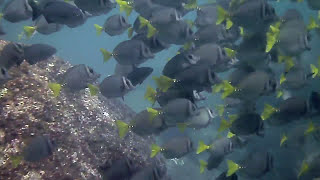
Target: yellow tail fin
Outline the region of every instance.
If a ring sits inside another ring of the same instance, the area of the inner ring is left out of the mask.
[[[239,27],[240,31],[240,34],[243,38],[245,34],[244,32],[244,28],[243,27]]]
[[[303,161],[303,162],[300,169],[298,176],[298,178],[299,178],[309,170],[309,166],[307,162]]]
[[[310,122],[307,129],[305,130],[304,134],[307,135],[308,135],[312,133],[316,130],[316,128],[313,123],[314,122]]]
[[[222,91],[224,87],[224,84],[222,83],[218,84],[217,84],[213,86],[212,91],[213,95],[215,93],[218,93]]]
[[[96,86],[91,84],[88,84],[88,87],[90,91],[91,96],[94,96],[98,94],[99,90],[100,89]]]
[[[159,146],[155,144],[152,144],[151,149],[151,153],[150,157],[152,158],[156,156],[159,152],[163,151],[165,149],[163,149]]]
[[[223,116],[225,109],[224,105],[218,105],[216,106],[218,111],[219,116]]]
[[[231,160],[227,160],[228,169],[226,177],[227,176],[228,177],[232,175],[239,170],[240,166],[232,161]]]
[[[147,108],[147,112],[149,113],[149,117],[150,121],[154,120],[160,113],[159,111],[152,108]]]
[[[226,120],[224,119],[222,119],[220,123],[220,128],[219,126],[218,132],[222,132],[231,127],[232,124]]]
[[[282,97],[284,93],[283,92],[282,90],[278,90],[277,93],[277,98],[278,98]]]
[[[224,99],[230,95],[234,92],[235,92],[236,89],[227,81],[223,81],[223,87],[224,85],[223,90],[224,92],[222,94],[222,99]]]
[[[287,80],[286,79],[286,78],[284,74],[281,74],[280,79],[280,85]]]
[[[266,120],[267,119],[276,112],[278,111],[277,109],[268,104],[265,104],[264,109],[264,111],[263,111],[261,116],[262,120]]]
[[[163,92],[166,92],[172,85],[175,81],[175,79],[172,79],[166,76],[162,76],[164,75],[160,76],[159,78],[157,77],[153,77],[153,81],[154,79],[156,83],[158,88]]]
[[[228,57],[232,58],[232,59],[236,57],[236,51],[229,48],[224,48],[224,51],[225,49],[227,56],[228,54]]]
[[[287,136],[284,134],[283,134],[280,141],[280,147],[288,140]]]
[[[238,115],[234,114],[232,115],[228,115],[229,120],[231,124],[238,118]]]
[[[233,133],[229,131],[227,135],[227,138],[231,138],[235,136],[235,134],[233,134]]]
[[[157,94],[156,90],[155,90],[150,86],[148,86],[146,92],[144,96],[144,100],[145,99],[151,102],[153,106],[155,104],[157,96]]]
[[[50,83],[48,84],[50,89],[53,91],[54,97],[58,97],[60,94],[61,88],[62,88],[60,84],[56,83]]]
[[[140,29],[148,25],[149,23],[149,21],[143,17],[141,16],[138,17],[139,19],[140,24],[139,29]]]
[[[36,29],[36,27],[32,26],[24,26],[23,30],[24,28],[24,32],[27,38],[29,38],[35,33]]]
[[[147,38],[151,38],[152,37],[157,33],[157,29],[154,27],[149,23],[147,26],[148,28]]]
[[[123,10],[126,14],[126,16],[130,16],[130,13],[131,15],[133,9],[129,4],[129,3],[125,1],[121,1],[117,0],[116,1],[118,4],[120,8],[120,12],[123,12]]]
[[[131,38],[133,34],[133,28],[131,27],[129,28],[128,29],[128,38]]]
[[[200,173],[201,175],[204,171],[206,167],[207,168],[208,163],[202,160],[198,161],[200,162]]]
[[[218,4],[217,9],[218,16],[216,24],[218,25],[225,21],[228,17],[228,12],[224,10],[221,6],[219,6]]]
[[[196,154],[199,154],[204,151],[209,149],[211,147],[207,145],[202,141],[199,141],[199,142]]]
[[[316,22],[316,20],[312,17],[310,17],[309,23],[307,27],[307,31],[308,29],[309,31],[314,29],[319,28],[319,26]]]
[[[319,70],[315,65],[311,64],[310,63],[310,68],[313,75],[312,74],[312,78],[314,78],[319,74]]]
[[[101,35],[102,31],[103,31],[103,27],[97,24],[94,24],[95,30],[96,28],[96,33],[98,36]]]
[[[188,125],[187,123],[177,123],[177,126],[181,133],[182,131],[182,134]]]
[[[119,136],[121,139],[128,133],[130,126],[126,123],[122,121],[118,120],[116,120],[116,125],[118,129],[118,132]]]
[[[195,9],[199,8],[198,7],[197,0],[190,0],[189,3],[184,5],[183,7],[188,10]]]
[[[227,18],[226,21],[226,29],[229,30],[233,25],[233,23],[230,18]]]
[[[102,48],[100,48],[100,52],[101,52],[103,56],[104,62],[108,62],[113,55],[112,54],[112,53]]]

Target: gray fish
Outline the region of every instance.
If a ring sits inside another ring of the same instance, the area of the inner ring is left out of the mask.
[[[153,13],[152,11],[152,15],[149,19],[149,20],[154,27],[157,28],[166,25],[170,23],[174,23],[174,22],[182,20],[182,18],[178,11],[177,10],[173,8],[171,8],[165,7],[167,8],[156,9]]]
[[[228,80],[232,85],[236,86],[245,78],[251,73],[255,71],[255,69],[250,66],[243,66],[243,67],[235,69],[230,75],[229,74]]]
[[[200,57],[193,55],[195,54],[189,53],[180,53],[172,58],[171,60],[167,62],[162,71],[162,74],[166,76],[174,79],[176,76],[178,74],[187,68],[191,66],[196,64],[200,59]]]
[[[154,166],[148,166],[144,168],[135,174],[129,179],[131,180],[161,180],[164,174],[163,174],[158,166],[152,165]]]
[[[126,180],[132,176],[135,172],[137,170],[135,170],[136,168],[133,162],[129,159],[125,157],[118,160],[116,160],[110,165],[109,165],[106,163],[99,167],[98,169],[101,175],[103,180],[111,180],[115,179],[120,180]]]
[[[24,50],[22,44],[16,43],[10,43],[6,45],[5,45],[2,50],[0,56],[0,66],[1,66],[7,69],[10,69],[12,66],[17,65],[19,66],[23,61],[24,59]]]
[[[81,14],[79,15],[82,17],[78,17],[77,20],[71,21],[65,24],[70,28],[74,28],[82,25],[86,22],[88,18],[92,16],[92,15],[87,12],[81,10]]]
[[[287,124],[296,120],[298,120],[307,115],[310,111],[310,109],[309,102],[303,98],[299,97],[291,97],[281,102],[278,109],[278,113],[277,111],[268,121],[269,124],[270,122],[270,125],[283,125]]]
[[[258,98],[258,97],[268,95],[275,92],[277,85],[276,81],[273,76],[269,75],[267,72],[263,71],[256,71],[251,73],[240,81],[238,85],[234,87],[239,90],[234,92],[230,95],[230,97],[237,98],[244,100],[250,100]]]
[[[139,135],[140,136],[148,136],[154,134],[158,134],[163,131],[167,128],[165,124],[164,123],[162,116],[158,116],[154,118],[156,119],[151,119],[150,114],[147,110],[143,110],[134,116],[130,122],[131,129],[134,133]]]
[[[197,110],[200,111],[196,114],[188,118],[188,120],[186,122],[187,127],[192,128],[198,129],[205,128],[211,123],[212,119],[216,116],[213,112],[213,111],[208,108],[204,107],[202,107]]]
[[[250,178],[259,178],[263,177],[266,173],[270,172],[273,168],[273,157],[271,153],[263,151],[257,151],[250,153],[248,156],[241,165],[241,166],[246,167],[239,170],[239,175],[244,175]]]
[[[147,19],[148,19],[152,16],[152,12],[156,9],[159,8],[163,8],[163,6],[156,4],[153,3],[152,0],[135,0],[133,4],[133,7],[136,12],[141,16]]]
[[[126,77],[128,74],[132,72],[134,68],[133,65],[122,65],[118,63],[117,62],[114,73],[115,75],[124,76]]]
[[[184,137],[175,137],[166,142],[160,147],[164,149],[165,150],[161,151],[161,152],[166,159],[180,158],[193,151],[193,145],[191,139],[188,137],[182,136]]]
[[[198,28],[205,27],[209,25],[213,25],[216,24],[217,18],[217,8],[215,4],[207,4],[200,6],[197,10],[197,16],[195,20],[195,24]]]
[[[53,152],[55,147],[55,143],[52,141],[51,141],[49,136],[45,135],[46,136],[38,136],[32,139],[32,141],[27,145],[23,151],[23,155],[24,159],[25,160],[29,162],[36,162],[41,160],[47,157],[52,155]]]
[[[177,98],[168,102],[162,109],[162,114],[166,125],[171,126],[176,126],[178,122],[179,123],[183,123],[186,122],[187,118],[194,115],[194,114],[198,113],[198,110],[195,104],[193,104],[190,100],[181,98]]]
[[[33,44],[29,46],[24,46],[24,57],[27,62],[31,65],[35,64],[40,61],[45,60],[52,56],[57,52],[56,48],[53,47],[49,45],[45,44]]]
[[[320,5],[319,1],[311,0],[307,0],[308,7],[313,10],[320,10]]]
[[[197,90],[188,89],[185,87],[178,85],[173,85],[173,86],[169,88],[166,92],[160,92],[162,91],[157,92],[157,96],[156,99],[159,104],[162,108],[164,106],[169,102],[177,98],[184,98],[189,100],[193,103],[195,103],[197,101],[203,100],[206,98],[196,91]]]
[[[285,14],[281,17],[282,23],[283,23],[293,20],[302,20],[303,22],[303,17],[301,13],[296,9],[290,9],[286,10]]]
[[[298,20],[291,20],[282,25],[281,24],[278,40],[277,47],[279,51],[280,54],[286,56],[297,56],[307,50],[310,51],[311,49],[309,42],[311,39],[310,35],[307,30],[304,24],[304,21]]]
[[[149,48],[152,53],[157,53],[161,51],[169,48],[170,46],[170,45],[165,43],[160,40],[159,39],[157,35],[152,36],[151,38],[147,38],[147,34],[145,33],[139,33],[141,34],[137,34],[131,38],[134,40],[140,40],[144,42]]]
[[[52,23],[49,24],[43,15],[39,16],[35,21],[35,23],[36,31],[40,33],[41,34],[47,35],[60,31],[63,27],[63,25],[62,24]]]
[[[26,20],[32,17],[32,13],[33,11],[27,0],[14,0],[7,2],[3,10],[3,18],[8,21],[12,23],[14,23]]]
[[[96,81],[100,76],[100,74],[98,74],[91,68],[83,64],[78,64],[80,65],[76,65],[70,68],[62,75],[62,79],[61,82],[63,85],[65,87],[72,91],[72,92],[79,91],[88,87],[89,82],[90,84]]]
[[[227,177],[227,172],[224,172],[220,174],[215,180],[238,180],[238,176],[235,174],[230,175],[232,176]]]
[[[199,92],[203,92],[201,91],[206,90],[215,84],[220,83],[221,81],[217,74],[213,71],[213,68],[208,66],[208,65],[197,64],[192,66],[191,66],[178,74],[175,77],[179,84],[182,84],[182,86],[188,89],[196,90]]]
[[[112,0],[89,0],[91,1],[85,0],[74,0],[74,2],[78,8],[82,9],[84,11],[88,12],[93,15],[100,15],[109,13],[112,9],[116,7],[116,3]]]
[[[236,55],[239,60],[239,63],[248,65],[252,67],[257,69],[261,69],[265,68],[268,64],[271,58],[269,54],[265,52],[265,50],[266,38],[265,33],[257,33],[253,35],[248,37],[243,38],[242,42],[240,44],[237,49],[237,55]]]
[[[134,68],[132,72],[130,72],[127,76],[127,80],[128,78],[131,82],[133,86],[135,86],[139,84],[142,84],[145,79],[149,77],[149,75],[153,72],[153,68],[147,67],[142,67],[138,68]]]
[[[231,11],[231,19],[234,23],[235,25],[243,27],[247,30],[251,32],[256,32],[263,31],[267,30],[265,29],[270,27],[268,26],[277,19],[276,13],[274,8],[264,0],[258,0],[256,1],[247,1],[242,4],[237,8],[236,9]]]
[[[290,129],[289,129],[287,133],[285,133],[287,138],[287,140],[283,143],[281,147],[286,148],[290,148],[296,150],[302,149],[307,143],[307,137],[305,133],[308,127],[305,125],[299,125],[301,126],[294,127]]]
[[[293,67],[288,71],[284,73],[285,79],[280,86],[286,89],[295,90],[300,89],[308,85],[308,78],[310,78],[312,74],[310,73],[307,74],[306,70],[300,65],[296,65]]]
[[[130,81],[125,77],[123,76],[114,75],[106,77],[101,83],[100,82],[99,88],[102,95],[108,98],[123,97],[130,91],[134,88],[134,87]]]
[[[114,14],[116,15],[111,16],[106,20],[104,25],[103,28],[106,33],[111,36],[114,36],[119,35],[123,33],[131,26],[124,17],[118,14]]]
[[[211,24],[204,27],[200,27],[194,35],[195,39],[194,43],[195,41],[196,46],[199,46],[208,43],[215,43],[232,42],[236,40],[240,37],[240,32],[239,28],[235,27],[230,27],[232,28],[227,30],[224,25],[217,25],[214,23],[215,24]]]
[[[158,36],[160,40],[168,44],[171,44],[182,45],[189,41],[194,39],[194,33],[189,25],[184,21],[177,21],[170,23],[157,28],[158,32]]]
[[[120,43],[116,46],[113,52],[113,56],[117,61],[119,64],[124,65],[138,65],[148,60],[149,59],[154,57],[154,54],[152,54],[149,48],[140,40],[128,40]]]
[[[216,72],[222,72],[227,70],[232,66],[233,62],[230,57],[229,58],[225,50],[218,45],[213,43],[209,43],[211,44],[205,44],[195,49],[193,53],[195,55],[200,57],[200,61],[197,63],[199,64],[207,66],[212,67],[212,70]]]
[[[233,152],[233,145],[232,140],[226,137],[224,137],[214,141],[210,147],[209,152],[210,152],[210,156],[207,162],[208,162],[208,164],[207,169],[210,170],[217,168],[221,163],[224,160],[225,156]]]
[[[264,135],[264,124],[262,120],[260,115],[256,113],[241,113],[232,123],[230,130],[233,134],[235,134],[239,136],[244,135],[256,134],[263,137]]]
[[[308,170],[299,178],[302,180],[306,180],[313,179],[315,180],[320,177],[320,168],[319,170],[320,164],[320,156],[317,151],[308,155],[310,156],[308,157],[306,162],[308,166]]]
[[[48,23],[50,24],[51,23],[64,24],[72,28],[73,27],[83,24],[87,17],[86,16],[82,10],[75,6],[71,4],[67,3],[63,1],[58,1],[50,2],[46,3],[42,10],[37,4],[33,1],[32,0],[30,5],[31,5],[33,9],[33,20],[37,18],[41,15],[43,15]]]

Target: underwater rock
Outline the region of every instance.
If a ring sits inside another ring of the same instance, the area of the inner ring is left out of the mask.
[[[88,89],[73,93],[62,89],[60,96],[54,97],[52,91],[48,88],[48,83],[52,82],[56,82],[56,78],[67,70],[71,65],[55,56],[45,60],[34,65],[30,65],[25,61],[18,67],[13,67],[8,71],[12,79],[0,86],[0,179],[12,180],[21,179],[67,179],[84,179],[97,180],[102,178],[98,170],[102,164],[113,162],[122,158],[127,158],[140,168],[143,168],[155,163],[161,168],[162,173],[166,173],[166,169],[163,158],[161,155],[151,159],[149,146],[153,141],[152,137],[143,138],[130,132],[123,140],[119,138],[115,122],[115,120],[122,120],[129,119],[135,114],[128,106],[116,99],[107,99],[100,95],[91,97]],[[56,150],[48,157],[36,162],[30,162],[23,160],[22,155],[23,150],[30,142],[32,138],[44,135],[49,135],[52,140],[56,142]],[[0,54],[3,47],[7,42],[0,40]]]

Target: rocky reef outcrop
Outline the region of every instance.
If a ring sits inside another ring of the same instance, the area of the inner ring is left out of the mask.
[[[149,158],[152,137],[146,138],[142,138],[130,132],[123,140],[119,138],[115,124],[115,120],[129,120],[135,113],[128,107],[120,101],[116,99],[107,99],[101,96],[91,96],[88,89],[73,94],[63,89],[59,97],[54,97],[52,92],[48,86],[48,82],[55,82],[56,78],[72,66],[58,57],[54,57],[31,66],[25,62],[18,67],[14,67],[8,70],[13,79],[0,86],[0,179],[12,180],[27,179],[57,179],[61,180],[66,179],[86,179],[91,180],[102,179],[97,167],[103,164],[112,165],[113,161],[121,158],[126,157],[133,161],[137,166],[142,168],[151,164],[155,163],[162,167],[163,173],[167,171],[162,158]],[[20,158],[23,149],[34,136],[48,135],[57,145],[52,155],[38,162],[28,162]],[[0,54],[2,47],[8,42],[0,41]]]

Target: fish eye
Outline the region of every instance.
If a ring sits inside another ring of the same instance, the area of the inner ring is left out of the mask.
[[[93,69],[91,68],[89,68],[89,72],[92,73],[93,73]]]
[[[193,59],[194,58],[193,55],[189,54],[187,57],[189,58],[187,59]]]

